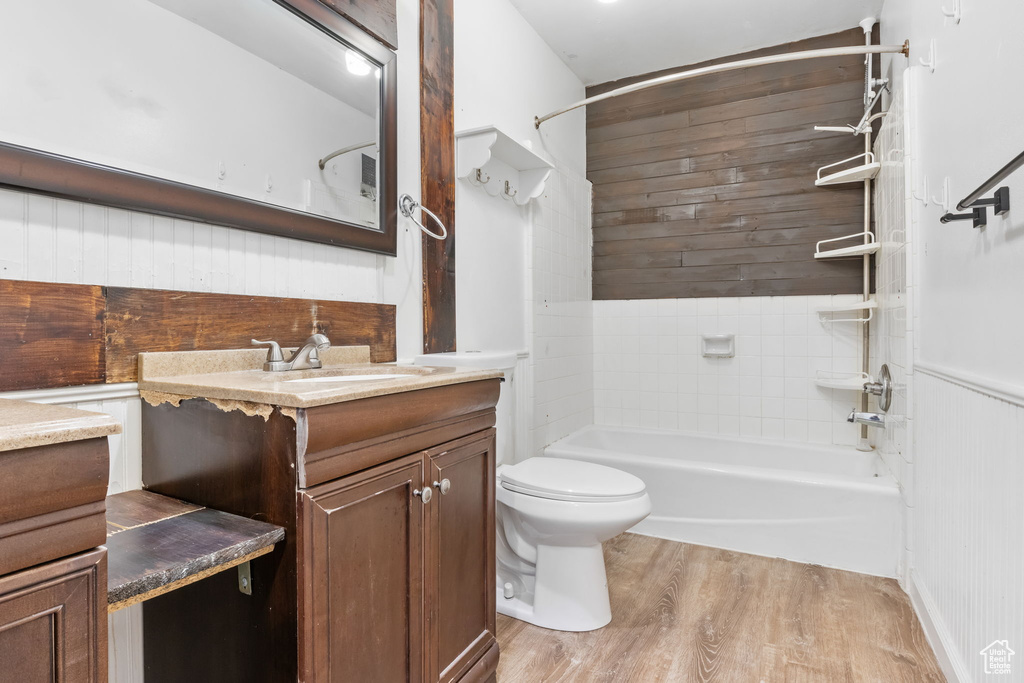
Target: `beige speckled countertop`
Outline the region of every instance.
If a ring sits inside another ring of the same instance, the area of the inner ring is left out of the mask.
[[[9,399],[0,399],[0,452],[107,436],[121,432],[121,424],[109,415],[70,408],[64,406],[43,404]]]
[[[504,377],[501,371],[460,369],[369,363],[369,347],[333,347],[319,354],[324,365],[322,369],[281,372],[266,372],[261,369],[266,356],[266,350],[211,351],[140,353],[138,385],[143,398],[152,403],[193,397],[295,408],[305,408],[428,388]],[[345,376],[381,376],[346,382]],[[337,381],[308,381],[322,377],[338,377]],[[407,375],[399,378],[389,379],[394,374]]]

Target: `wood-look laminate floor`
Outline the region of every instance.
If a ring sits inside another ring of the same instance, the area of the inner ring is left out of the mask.
[[[604,545],[613,616],[611,625],[590,633],[568,633],[542,629],[499,614],[498,639],[501,649],[497,683],[571,682],[578,683],[660,682],[701,683],[849,683],[945,682],[906,594],[893,580],[625,533]]]

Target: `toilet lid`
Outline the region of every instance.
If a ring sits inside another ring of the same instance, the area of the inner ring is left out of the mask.
[[[617,469],[583,461],[550,457],[532,457],[518,464],[501,468],[501,483],[504,488],[529,495],[560,500],[577,501],[607,501],[632,499],[644,493],[646,486],[640,478]]]

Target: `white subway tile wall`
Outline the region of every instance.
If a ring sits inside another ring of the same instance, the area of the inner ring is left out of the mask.
[[[894,383],[892,403],[886,415],[885,430],[870,430],[871,439],[883,461],[899,484],[906,509],[904,536],[909,541],[911,509],[913,505],[913,451],[910,437],[913,413],[910,405],[912,385],[913,333],[910,301],[913,291],[910,275],[912,271],[912,198],[908,192],[913,184],[909,179],[912,161],[905,142],[909,137],[904,89],[895,93],[875,143],[874,152],[882,165],[874,185],[875,231],[881,246],[875,257],[877,310],[871,323],[870,353],[872,373],[877,376],[883,363],[888,365]],[[906,556],[901,560],[904,573],[910,568]],[[872,410],[877,410],[877,401],[872,400]]]
[[[854,445],[860,432],[844,420],[859,398],[856,392],[821,388],[813,382],[819,373],[853,373],[859,371],[861,346],[860,325],[849,323],[828,323],[820,321],[817,309],[860,301],[859,295],[760,297],[610,301],[594,301],[595,420],[599,424],[647,427],[829,444]],[[701,337],[705,334],[734,334],[736,342],[734,358],[704,358],[701,351]]]
[[[531,343],[528,382],[519,385],[530,387],[532,414],[529,424],[530,436],[528,449],[522,456],[540,455],[545,446],[593,422],[593,346],[591,257],[592,247],[591,222],[591,184],[584,178],[562,168],[553,172],[542,195],[533,205],[531,247],[528,251],[531,286]]]

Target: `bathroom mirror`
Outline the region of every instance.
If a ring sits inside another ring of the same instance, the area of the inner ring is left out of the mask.
[[[0,183],[81,200],[394,255],[397,195],[395,184],[395,53],[317,0],[50,0],[10,4],[0,25],[0,83],[6,104],[0,110]]]

